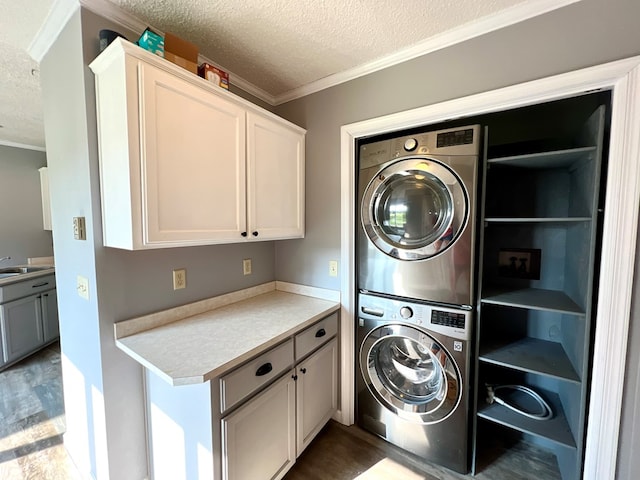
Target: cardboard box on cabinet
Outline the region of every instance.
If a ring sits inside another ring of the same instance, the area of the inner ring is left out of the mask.
[[[198,59],[198,49],[197,45],[182,39],[168,32],[166,32],[164,40],[164,58],[181,67],[197,75],[198,71],[198,67],[197,63]]]
[[[207,63],[204,63],[199,66],[198,71],[199,76],[215,84],[220,87],[229,90],[229,78],[228,73],[218,68]]]
[[[164,38],[160,35],[147,28],[140,37],[137,42],[139,46],[161,57],[164,57]]]

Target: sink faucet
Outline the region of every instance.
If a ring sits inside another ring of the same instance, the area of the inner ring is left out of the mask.
[[[12,258],[9,256],[4,256],[6,257],[1,257],[0,260],[0,262],[7,260],[9,260]]]

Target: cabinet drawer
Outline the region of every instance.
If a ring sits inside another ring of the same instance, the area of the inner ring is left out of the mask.
[[[307,355],[337,334],[338,324],[338,313],[336,312],[311,326],[295,336],[296,360],[300,360]]]
[[[283,372],[292,366],[294,357],[293,350],[293,342],[291,339],[257,357],[220,379],[221,403],[221,413],[225,412],[245,398],[250,394],[279,376]]]
[[[38,277],[27,280],[9,284],[0,288],[0,303],[14,300],[55,288],[55,275],[51,274]]]

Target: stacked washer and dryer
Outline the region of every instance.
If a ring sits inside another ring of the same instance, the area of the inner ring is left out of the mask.
[[[360,144],[358,154],[359,168],[358,191],[359,213],[357,248],[358,262],[358,293],[356,401],[357,422],[361,427],[426,460],[463,473],[468,471],[469,417],[474,277],[476,194],[480,146],[480,125],[470,126],[395,137]]]

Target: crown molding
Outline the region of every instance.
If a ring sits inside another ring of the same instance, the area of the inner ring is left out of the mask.
[[[38,63],[40,63],[71,17],[79,8],[80,4],[78,0],[55,0],[44,22],[27,49],[27,53]]]
[[[46,151],[45,147],[37,146],[35,145],[25,144],[14,142],[2,140],[0,138],[0,146],[4,146],[9,147],[22,149],[29,150],[44,152]]]
[[[349,70],[331,75],[303,86],[275,96],[275,106],[279,105],[358,78],[462,42],[515,24],[583,0],[539,0],[532,2],[524,2],[494,14],[486,16],[435,36],[426,39],[410,47],[372,61]]]
[[[346,71],[334,74],[278,95],[272,95],[232,72],[227,68],[212,61],[203,55],[199,56],[200,61],[209,63],[222,69],[229,73],[231,83],[237,87],[272,106],[276,106],[396,65],[430,53],[555,10],[583,0],[538,0],[534,2],[523,2],[503,11],[482,18],[418,43],[413,46]],[[29,54],[35,61],[40,62],[75,11],[81,6],[128,29],[141,34],[147,26],[162,34],[163,32],[134,16],[107,0],[55,0],[47,19],[27,50]]]

